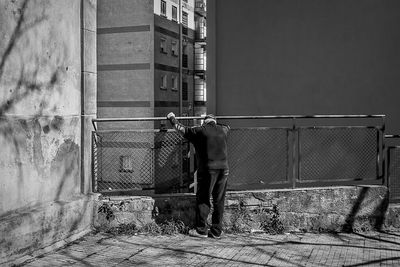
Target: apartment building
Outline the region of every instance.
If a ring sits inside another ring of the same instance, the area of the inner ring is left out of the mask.
[[[98,65],[98,97],[97,101],[98,117],[102,118],[113,117],[119,118],[144,117],[161,117],[172,111],[181,116],[199,115],[205,113],[205,27],[205,1],[185,0],[141,0],[109,1],[101,0],[98,5],[97,51]],[[149,123],[134,124],[125,123],[108,123],[99,127],[111,129],[121,129],[136,127],[160,127],[157,123],[153,125]],[[195,64],[195,59],[202,62]],[[195,32],[201,29],[202,34]]]
[[[98,5],[97,49],[98,89],[97,107],[99,118],[122,118],[163,117],[171,111],[180,116],[200,115],[205,113],[205,4],[200,5],[194,0],[125,0],[113,1],[99,0]],[[168,144],[174,142],[169,135],[157,134],[150,132],[141,134],[119,133],[101,135],[104,144],[101,148],[104,158],[98,159],[107,162],[98,172],[98,184],[107,190],[114,190],[115,185],[128,188],[145,188],[149,190],[156,186],[161,191],[165,188],[173,186],[180,190],[187,190],[189,181],[182,178],[182,173],[188,172],[188,162],[181,160],[181,154],[188,154],[188,148],[174,148]],[[99,130],[146,129],[158,129],[167,124],[166,121],[146,122],[111,122],[97,124]],[[196,29],[202,29],[201,34],[196,33]]]
[[[194,47],[195,51],[194,68],[194,115],[201,115],[206,113],[206,102],[207,98],[206,79],[206,65],[207,51],[206,47],[207,31],[206,6],[206,0],[195,0],[195,42]]]

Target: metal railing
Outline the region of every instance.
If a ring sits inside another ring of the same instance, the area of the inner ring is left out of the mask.
[[[383,161],[385,117],[381,115],[285,115],[283,116],[217,116],[218,122],[229,124],[232,128],[228,137],[228,145],[230,172],[228,190],[242,190],[280,188],[293,188],[319,186],[364,184],[382,184],[384,173]],[[194,149],[188,142],[172,129],[162,129],[118,131],[95,130],[93,134],[93,163],[94,191],[99,192],[130,191],[130,193],[178,193],[191,192],[190,186],[194,179],[195,173]],[[120,122],[164,121],[165,117],[156,118],[106,118],[93,120],[94,126],[99,123]],[[187,124],[197,124],[203,117],[179,117],[178,119]]]

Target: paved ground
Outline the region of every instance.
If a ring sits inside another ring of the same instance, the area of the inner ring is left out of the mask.
[[[242,235],[225,235],[221,240],[196,238],[182,235],[174,236],[150,236],[146,235],[126,236],[111,236],[102,234],[88,235],[64,248],[45,255],[22,266],[131,266],[400,266],[400,233],[337,234],[314,234],[306,233],[302,234],[268,235],[264,234]]]

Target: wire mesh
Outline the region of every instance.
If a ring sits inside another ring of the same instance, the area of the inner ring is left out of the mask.
[[[183,156],[188,150],[188,143],[177,133],[173,131],[106,131],[104,132],[97,132],[94,141],[95,145],[94,154],[94,162],[96,183],[98,192],[110,191],[133,190],[153,190],[154,193],[175,192],[180,192],[183,187],[189,183],[188,176],[188,168],[183,165],[188,162]]]
[[[344,180],[365,180],[377,178],[378,130],[374,128],[307,128],[299,129],[299,181],[318,181],[322,182]]]
[[[393,202],[400,202],[400,147],[392,147],[388,149],[389,157],[389,183],[388,183],[390,195],[390,201]]]
[[[381,162],[379,155],[383,145],[379,128],[369,127],[297,127],[282,126],[264,127],[255,124],[244,128],[232,128],[228,136],[228,157],[230,169],[228,180],[228,190],[235,190],[304,187],[319,182],[321,186],[330,185],[332,181],[339,183],[343,181],[360,181],[367,184],[380,178]],[[194,181],[195,164],[194,153],[190,153],[190,144],[175,131],[163,128],[163,130],[109,131],[96,131],[93,136],[93,173],[94,181],[93,191],[98,192],[120,191],[124,190],[142,192],[146,189],[150,193],[180,193],[189,192],[189,185]],[[400,181],[391,177],[395,194],[400,198]],[[400,166],[400,154],[398,150],[392,157],[391,163]],[[399,170],[391,165],[392,171],[391,175],[396,178]]]
[[[241,128],[239,129],[232,129],[229,134],[228,143],[228,157],[230,169],[228,188],[230,189],[266,188],[271,184],[275,184],[288,182],[288,129],[248,128]]]

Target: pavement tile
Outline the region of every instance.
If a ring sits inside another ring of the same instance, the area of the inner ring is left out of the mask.
[[[250,234],[226,234],[221,240],[195,238],[182,235],[170,236],[155,236],[145,235],[123,236],[113,236],[102,234],[91,234],[63,248],[44,255],[22,265],[32,267],[41,266],[116,266],[120,267],[129,266],[364,266],[400,266],[400,233],[374,233],[352,234],[344,233],[328,234],[298,233],[296,234],[274,235],[260,234],[256,235]]]

